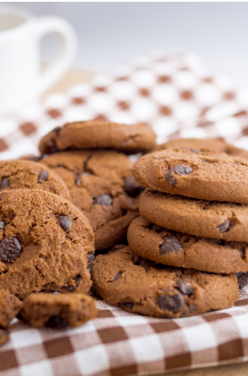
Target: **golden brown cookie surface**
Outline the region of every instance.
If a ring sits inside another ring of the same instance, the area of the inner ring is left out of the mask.
[[[67,187],[63,180],[55,173],[49,169],[43,167],[38,163],[32,161],[24,160],[12,160],[10,161],[0,161],[0,191],[4,190],[8,191],[14,189],[37,189],[42,190],[56,194],[70,200],[70,195]]]
[[[170,265],[177,267],[190,268],[212,273],[236,273],[248,271],[248,244],[239,242],[229,242],[220,240],[201,238],[163,228],[152,223],[141,217],[132,220],[128,230],[128,242],[133,251],[141,257],[161,264]]]
[[[140,195],[139,210],[141,215],[149,221],[165,228],[196,236],[217,239],[222,239],[230,241],[248,242],[248,234],[247,230],[248,220],[248,204],[240,204],[221,202],[198,200],[185,197],[167,194],[146,190]]]
[[[130,312],[159,317],[182,317],[195,315],[211,310],[228,308],[239,298],[239,289],[236,274],[222,275],[206,273],[189,269],[183,269],[168,267],[162,265],[158,265],[150,261],[139,258],[128,246],[123,248],[111,251],[107,254],[97,256],[92,269],[93,286],[97,294],[101,296],[108,303],[119,306],[124,309]]]
[[[227,202],[248,203],[248,161],[242,158],[232,157],[225,154],[219,154],[200,152],[188,149],[169,149],[157,152],[146,155],[140,158],[133,167],[132,172],[136,180],[142,185],[150,189],[177,195],[206,200]]]
[[[92,229],[87,219],[80,210],[68,201],[54,194],[36,190],[18,190],[0,192],[0,287],[5,289],[21,298],[32,292],[47,291],[61,291],[65,292],[72,291],[87,292],[91,285],[90,275],[87,269],[88,256],[94,252],[94,237]]]
[[[39,145],[39,149],[42,154],[51,154],[61,150],[90,149],[100,148],[103,149],[111,149],[119,151],[131,153],[147,151],[155,147],[155,143],[156,135],[148,125],[140,123],[131,125],[114,123],[109,121],[90,120],[88,121],[80,121],[66,124],[62,127],[57,127],[42,138]]]

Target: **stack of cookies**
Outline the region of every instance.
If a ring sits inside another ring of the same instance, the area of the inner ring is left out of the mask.
[[[118,305],[129,311],[160,317],[177,317],[190,316],[211,310],[228,308],[239,298],[239,290],[236,273],[248,271],[248,233],[246,229],[246,223],[248,216],[248,163],[246,159],[225,154],[228,149],[229,154],[247,156],[247,152],[226,145],[223,141],[216,140],[217,148],[211,152],[204,141],[186,140],[186,143],[174,140],[174,145],[163,145],[163,150],[148,154],[139,159],[134,166],[132,171],[135,178],[141,185],[147,188],[140,196],[139,209],[141,216],[133,220],[128,230],[128,238],[129,246],[113,250],[108,255],[100,255],[96,258],[92,272],[94,286],[98,294],[111,304]]]

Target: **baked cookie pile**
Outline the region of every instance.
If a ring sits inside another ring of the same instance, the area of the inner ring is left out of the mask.
[[[239,298],[239,290],[236,273],[248,271],[247,239],[245,219],[248,213],[248,163],[244,158],[248,155],[245,151],[228,145],[222,140],[175,140],[156,148],[160,150],[144,156],[137,161],[132,170],[134,177],[146,190],[141,193],[139,204],[140,216],[134,219],[129,227],[127,236],[130,247],[123,246],[113,250],[106,255],[97,256],[92,271],[93,282],[97,293],[110,303],[119,306],[128,311],[160,317],[183,317],[199,314],[210,310],[228,308]]]
[[[86,121],[67,124],[63,127],[57,128],[41,139],[39,149],[44,155],[33,160],[20,159],[12,161],[0,162],[0,340],[0,344],[7,340],[6,328],[11,320],[16,316],[36,327],[48,326],[55,328],[63,328],[69,325],[76,326],[96,317],[97,312],[93,298],[87,295],[92,285],[90,268],[94,260],[95,249],[100,250],[113,246],[125,236],[130,223],[138,214],[138,197],[143,188],[134,179],[131,173],[133,162],[126,154],[147,152],[155,147],[155,134],[147,125],[139,124],[130,126],[103,121]]]
[[[15,315],[36,327],[64,328],[68,325],[77,326],[95,317],[97,312],[93,298],[87,295],[93,283],[94,291],[108,303],[119,306],[128,311],[158,317],[187,317],[211,310],[229,308],[240,296],[236,273],[248,271],[248,237],[246,229],[248,216],[248,153],[218,140],[179,140],[156,146],[154,133],[146,124],[129,125],[97,120],[70,123],[56,128],[41,139],[39,149],[42,154],[36,161],[26,160],[0,162],[0,344],[7,340],[6,328]],[[146,154],[134,164],[132,154]],[[127,237],[129,246],[120,242]],[[98,254],[94,262],[95,249]]]
[[[138,195],[143,188],[135,181],[131,173],[133,163],[127,154],[148,152],[155,147],[155,134],[146,124],[127,125],[104,121],[91,120],[66,124],[62,127],[56,128],[40,140],[39,149],[42,154],[51,154],[43,158],[40,162],[48,167],[61,177],[69,189],[72,203],[82,210],[88,219],[93,229],[95,237],[95,250],[102,250],[115,245],[126,235],[127,229],[132,220],[138,215]]]

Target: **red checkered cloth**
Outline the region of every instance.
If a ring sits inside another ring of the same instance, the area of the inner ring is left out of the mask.
[[[222,137],[235,145],[248,149],[248,93],[237,90],[229,80],[211,75],[202,65],[198,58],[191,54],[174,54],[166,55],[160,51],[147,56],[136,59],[123,66],[112,69],[110,73],[98,74],[92,83],[71,88],[67,93],[50,96],[44,104],[31,107],[13,116],[0,118],[0,141],[1,159],[14,158],[24,154],[37,153],[37,144],[40,137],[55,127],[70,121],[98,118],[107,118],[114,121],[128,123],[146,121],[156,132],[160,143],[177,136],[188,137]],[[0,376],[77,376],[82,375],[117,376],[153,374],[177,370],[248,361],[248,276],[244,273],[239,277],[240,287],[240,299],[232,308],[189,318],[173,319],[160,319],[131,314],[98,300],[97,305],[100,311],[97,318],[80,327],[57,331],[50,329],[35,329],[17,320],[10,327],[10,341],[0,348]]]

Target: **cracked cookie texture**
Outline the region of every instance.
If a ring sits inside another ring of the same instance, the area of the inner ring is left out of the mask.
[[[139,209],[141,216],[145,218],[149,221],[159,226],[169,229],[196,236],[217,239],[222,239],[230,241],[248,242],[248,234],[247,230],[248,222],[248,205],[244,204],[237,204],[233,203],[199,200],[147,190],[140,195]]]
[[[245,149],[238,148],[225,142],[224,140],[220,139],[184,139],[181,138],[177,139],[171,140],[164,143],[156,146],[155,149],[157,151],[164,150],[170,148],[185,148],[193,150],[193,152],[200,152],[221,153],[225,153],[231,156],[241,157],[247,159],[248,159],[248,151],[244,150]]]
[[[152,261],[145,260],[136,255],[128,246],[123,248],[111,251],[107,254],[103,255],[98,255],[95,260],[92,270],[93,285],[96,293],[109,303],[120,307],[129,312],[144,314],[149,316],[174,318],[181,317],[192,316],[212,310],[230,308],[239,297],[239,288],[236,274],[224,275],[206,273],[190,269],[174,268],[153,263]]]
[[[95,245],[97,250],[105,249],[114,245],[125,235],[128,227],[131,222],[138,214],[138,207],[139,193],[144,189],[132,177],[131,170],[133,163],[126,155],[113,151],[86,151],[75,151],[59,152],[44,158],[41,162],[57,173],[65,182],[70,192],[71,200],[77,207],[81,209],[88,219],[93,229],[95,236]]]
[[[0,161],[0,191],[6,190],[8,191],[14,189],[37,189],[42,190],[56,194],[70,200],[70,196],[69,191],[66,185],[62,179],[55,173],[49,169],[43,167],[38,163],[32,161],[22,160],[13,160],[9,161]]]
[[[156,135],[148,125],[140,123],[131,125],[125,124],[121,124],[108,121],[92,120],[68,123],[61,127],[57,127],[42,138],[39,144],[39,149],[42,154],[51,154],[61,150],[88,149],[102,148],[103,149],[113,149],[119,151],[130,153],[143,152],[153,149],[155,146]]]
[[[127,235],[129,245],[136,254],[143,258],[151,260],[157,263],[178,267],[189,268],[214,273],[227,273],[225,274],[244,272],[248,272],[248,244],[243,242],[233,242],[214,239],[200,238],[164,228],[153,224],[140,216],[132,221],[129,227]]]
[[[188,197],[199,199],[225,202],[248,203],[248,161],[242,158],[229,156],[225,154],[218,154],[194,151],[196,150],[174,148],[152,153],[141,157],[135,164],[132,170],[135,179],[143,186],[151,189],[176,195],[182,195]]]
[[[59,196],[40,190],[19,190],[4,191],[0,193],[0,288],[6,290],[22,299],[27,295],[33,292],[47,291],[78,292],[88,292],[91,286],[91,279],[87,268],[88,258],[94,251],[94,237],[92,229],[87,219],[81,211],[68,201]]]
[[[34,327],[40,328],[43,327],[50,327],[56,329],[62,329],[68,327],[69,325],[75,327],[79,326],[90,320],[95,318],[98,312],[96,308],[94,299],[86,294],[56,294],[41,293],[37,294],[30,294],[24,301],[23,307],[20,313],[19,318],[29,323]]]

